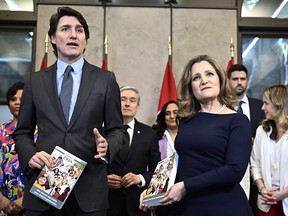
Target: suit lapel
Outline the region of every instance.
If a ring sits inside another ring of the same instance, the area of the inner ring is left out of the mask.
[[[67,125],[61,106],[60,101],[58,95],[56,80],[57,66],[55,62],[53,65],[45,69],[45,73],[42,77],[46,92],[51,103],[57,114],[59,113],[59,115],[57,115],[64,125]],[[51,85],[52,83],[52,87]]]
[[[137,146],[139,142],[140,139],[141,141],[141,127],[138,121],[135,118],[135,123],[134,128],[132,141],[130,146],[127,158],[127,160],[129,159],[134,151],[134,147],[135,148],[139,147]]]
[[[85,60],[82,71],[82,75],[81,82],[78,94],[77,99],[72,116],[70,122],[69,126],[68,124],[68,129],[71,128],[76,121],[80,114],[87,100],[93,86],[94,81],[97,75],[97,73],[95,73],[94,68]]]
[[[125,146],[120,150],[119,155],[120,159],[124,162],[128,160],[131,156],[133,152],[133,149],[136,148],[139,139],[140,131],[140,126],[136,119],[135,118],[135,123],[133,132],[133,136],[132,141],[130,146],[129,148],[129,143],[125,143]]]

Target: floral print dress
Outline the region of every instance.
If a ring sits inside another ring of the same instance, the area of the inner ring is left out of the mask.
[[[13,138],[12,140],[12,135],[15,129],[15,126],[12,120],[4,123],[0,126],[0,190],[3,195],[12,201],[14,201],[22,197],[24,193],[24,189],[25,179],[18,159],[18,155],[15,150],[15,144]],[[36,140],[37,130],[34,137]]]

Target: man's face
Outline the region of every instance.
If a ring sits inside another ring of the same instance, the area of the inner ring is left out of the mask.
[[[81,58],[82,56],[87,43],[84,28],[76,18],[72,16],[64,16],[60,18],[55,34],[51,38],[51,42],[56,45],[57,48],[58,58],[63,61],[69,64],[74,62]]]
[[[242,96],[245,92],[247,87],[248,81],[246,73],[243,71],[235,71],[231,73],[230,82],[231,85],[233,89],[237,96]]]
[[[134,118],[139,108],[138,100],[137,95],[134,91],[130,90],[124,90],[120,92],[121,96],[121,108],[122,114],[124,118]]]

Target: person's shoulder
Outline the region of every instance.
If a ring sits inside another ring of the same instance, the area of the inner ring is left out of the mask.
[[[150,126],[144,123],[140,122],[136,119],[135,120],[135,128],[138,127],[143,129],[141,130],[146,130],[150,132],[156,133],[156,131]]]
[[[41,76],[43,74],[47,75],[44,73],[54,73],[57,68],[56,63],[55,61],[55,63],[46,68],[39,70],[33,73],[30,74],[33,76]]]
[[[248,97],[247,96],[249,103],[258,104],[259,106],[259,103],[262,107],[262,102],[263,104],[262,100],[256,98]]]
[[[238,113],[234,110],[227,107],[219,114],[235,114]]]
[[[262,125],[260,125],[257,127],[256,134],[260,135],[259,134],[267,133],[264,131],[264,129]]]
[[[0,124],[0,128],[6,129],[7,128],[11,126],[14,126],[13,121],[11,118],[10,120],[3,122]]]
[[[221,117],[237,121],[244,121],[249,122],[249,120],[247,116],[243,114],[241,114],[232,109],[231,109],[227,107],[226,106],[225,110],[218,115],[221,116]]]
[[[90,63],[86,60],[84,60],[83,70],[94,71],[98,73],[99,73],[110,75],[108,74],[112,72],[103,69],[95,65]]]

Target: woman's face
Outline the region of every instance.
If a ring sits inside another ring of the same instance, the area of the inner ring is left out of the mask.
[[[173,129],[178,127],[176,122],[176,118],[178,113],[178,106],[174,103],[170,103],[167,107],[165,113],[165,122],[167,126],[168,129]]]
[[[275,112],[277,111],[276,107],[272,104],[270,100],[268,100],[264,95],[263,98],[263,102],[262,109],[264,112],[266,119],[271,120],[276,120],[273,117]]]
[[[204,103],[216,100],[220,92],[220,80],[218,75],[214,68],[206,61],[202,61],[198,63],[195,63],[191,69],[191,73],[192,77],[191,82],[192,90],[194,95],[199,102]]]
[[[14,116],[12,117],[18,118],[20,107],[22,94],[23,92],[22,88],[21,90],[17,90],[16,94],[12,97],[10,98],[8,106],[11,114]]]

